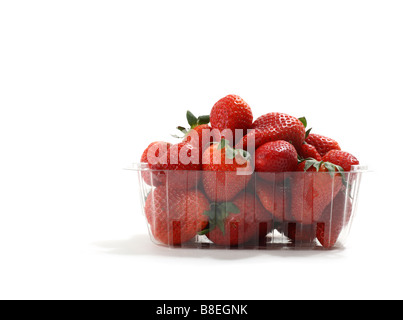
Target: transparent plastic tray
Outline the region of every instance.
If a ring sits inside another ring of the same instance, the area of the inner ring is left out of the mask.
[[[331,176],[328,172],[301,172],[267,173],[256,172],[245,176],[238,176],[236,172],[190,171],[157,171],[149,169],[146,163],[137,163],[126,169],[137,171],[139,180],[141,205],[141,209],[145,217],[151,241],[159,245],[177,248],[275,249],[327,249],[344,247],[356,212],[359,189],[362,175],[368,169],[364,166],[353,166],[351,171]]]

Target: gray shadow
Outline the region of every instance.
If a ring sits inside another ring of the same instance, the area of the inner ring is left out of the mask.
[[[335,248],[330,250],[314,249],[252,249],[243,249],[209,248],[171,248],[157,245],[152,242],[147,234],[137,234],[128,239],[99,241],[92,244],[99,248],[103,253],[115,255],[144,256],[153,256],[166,257],[183,258],[229,260],[249,259],[255,257],[270,256],[282,258],[295,257],[305,258],[303,257],[326,258],[343,258],[343,254],[344,248]]]

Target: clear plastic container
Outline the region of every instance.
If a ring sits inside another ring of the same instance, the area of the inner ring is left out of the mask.
[[[149,169],[146,163],[133,164],[129,169],[138,172],[140,190],[141,208],[145,217],[150,237],[155,244],[171,247],[202,248],[261,249],[315,249],[319,248],[326,249],[341,247],[345,244],[356,212],[358,195],[362,174],[367,168],[363,166],[353,166],[351,171],[331,176],[328,172],[301,172],[267,173],[255,172],[248,175],[239,175],[235,172],[193,171],[157,171]]]

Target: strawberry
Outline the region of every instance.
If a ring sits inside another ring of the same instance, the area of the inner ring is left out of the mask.
[[[200,148],[203,152],[209,145],[209,142],[213,142],[215,140],[211,139],[211,138],[210,134],[212,129],[211,128],[208,124],[202,124],[204,125],[199,125],[194,128],[190,129],[186,135],[185,136],[183,140],[195,146]],[[204,135],[209,139],[204,142],[206,142],[204,145],[203,139],[203,135]]]
[[[148,195],[145,205],[145,214],[150,226],[150,230],[153,236],[157,241],[167,245],[177,245],[185,242],[193,238],[196,234],[207,226],[208,222],[208,217],[203,214],[209,207],[209,203],[204,194],[195,190],[177,190],[179,189],[163,186],[159,186]]]
[[[252,129],[247,131],[249,132],[245,135],[236,143],[235,148],[237,149],[241,149],[248,150],[249,152],[253,151],[253,152],[259,147],[267,142],[272,141],[279,140],[277,139],[271,140],[268,135],[266,131],[260,130]]]
[[[289,179],[281,180],[270,182],[258,180],[256,184],[256,194],[262,204],[266,210],[270,212],[278,221],[289,221],[293,219],[290,211],[291,205],[291,190],[290,186]]]
[[[199,116],[197,119],[191,111],[187,111],[186,116],[190,128],[185,128],[181,126],[178,126],[177,129],[184,133],[183,141],[185,141],[189,143],[203,151],[208,147],[209,143],[215,141],[219,141],[220,135],[215,132],[216,131],[212,132],[212,128],[208,125],[210,121],[210,116],[208,115]],[[179,136],[173,135],[175,137],[180,138]],[[199,154],[202,155],[202,152]]]
[[[307,143],[303,143],[299,154],[303,159],[312,158],[318,161],[322,161],[322,157],[321,156],[313,145]]]
[[[345,171],[349,171],[351,170],[351,166],[355,165],[359,165],[359,162],[356,157],[349,153],[344,151],[338,150],[330,150],[330,151],[326,153],[323,157],[323,161],[326,161],[342,167]]]
[[[215,202],[229,201],[235,197],[238,193],[246,187],[251,178],[252,168],[250,160],[250,156],[245,150],[236,150],[229,146],[229,142],[223,139],[218,143],[214,143],[203,152],[202,165],[202,180],[205,192],[209,199]]]
[[[240,97],[236,95],[228,95],[215,103],[210,113],[210,117],[211,125],[213,129],[218,129],[221,133],[226,129],[230,130],[234,139],[236,136],[236,129],[244,131],[243,132],[242,136],[246,134],[247,129],[251,128],[253,120],[253,116],[252,111],[249,105]]]
[[[164,155],[172,145],[172,144],[166,142],[160,141],[156,141],[149,144],[142,154],[140,162],[142,163],[146,163],[148,168],[154,165],[160,160],[160,156]],[[142,175],[143,179],[148,185],[152,185],[156,186],[161,184],[161,181],[158,176],[154,174],[150,171],[142,171]]]
[[[253,130],[246,135],[237,143],[236,148],[242,148],[246,150],[249,141],[254,141],[256,148],[270,141],[283,140],[291,143],[298,151],[300,149],[305,137],[305,126],[298,118],[282,113],[273,112],[263,115],[255,120],[252,125]]]
[[[345,193],[344,191],[340,191],[334,199],[333,202],[326,207],[317,223],[317,227],[316,236],[318,240],[324,248],[330,248],[334,246],[338,239],[341,232],[345,226],[347,226],[352,214],[352,203],[349,197]]]
[[[198,234],[206,234],[210,240],[219,245],[234,246],[242,244],[248,241],[258,240],[260,231],[263,239],[271,229],[272,225],[272,216],[263,207],[260,203],[252,194],[246,192],[238,195],[232,202],[214,203],[210,205],[210,210],[206,211],[205,215],[209,217],[209,224],[206,229]]]
[[[312,159],[302,161],[298,166],[296,171],[306,171],[304,172],[297,172],[293,174],[291,183],[292,187],[292,195],[291,208],[292,214],[296,221],[305,224],[311,224],[319,219],[325,207],[331,202],[342,186],[342,175],[336,172],[343,172],[342,168],[329,162],[317,161]]]
[[[259,147],[256,151],[254,155],[255,163],[255,170],[261,173],[257,174],[263,179],[269,180],[273,177],[264,173],[266,172],[283,172],[294,171],[298,164],[298,155],[293,145],[287,142],[282,140],[277,140],[279,141],[268,142]]]
[[[330,138],[317,134],[310,134],[305,138],[306,143],[307,143],[314,146],[320,155],[323,157],[328,151],[333,150],[340,150],[340,146],[339,146],[338,142]]]
[[[168,183],[168,185],[180,189],[191,189],[196,186],[200,175],[198,171],[201,170],[200,158],[199,154],[200,150],[185,141],[174,145],[169,148],[163,160],[150,167],[155,170],[153,173],[163,184]]]

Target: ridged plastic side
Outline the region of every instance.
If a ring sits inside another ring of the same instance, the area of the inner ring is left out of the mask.
[[[345,172],[343,176],[337,174],[333,176],[326,172],[255,173],[241,177],[234,172],[180,171],[153,171],[143,166],[132,168],[138,172],[142,212],[145,216],[151,240],[156,244],[171,247],[203,248],[252,249],[293,249],[297,248],[308,249],[342,247],[346,242],[356,210],[360,183],[363,171],[358,168],[351,172]]]

